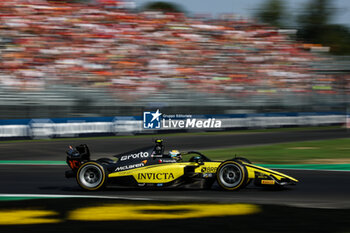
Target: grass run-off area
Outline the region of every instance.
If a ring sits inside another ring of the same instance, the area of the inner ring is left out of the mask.
[[[350,138],[343,138],[345,139],[324,140],[287,143],[280,143],[271,145],[229,148],[208,150],[202,152],[212,159],[224,160],[236,157],[244,157],[255,163],[284,164],[316,163],[346,163],[350,164]]]

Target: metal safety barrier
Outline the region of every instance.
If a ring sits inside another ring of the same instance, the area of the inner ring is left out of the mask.
[[[162,127],[158,129],[143,129],[143,120],[141,116],[130,116],[128,117],[96,117],[74,118],[38,119],[4,120],[0,120],[0,138],[12,138],[16,137],[25,138],[41,138],[64,137],[78,137],[83,135],[102,134],[118,135],[119,134],[140,134],[155,133],[167,130],[177,130],[178,128],[168,124],[169,119],[165,119],[165,123],[167,123],[169,127]],[[309,112],[305,113],[273,113],[251,114],[236,114],[214,115],[194,115],[193,118],[202,119],[215,119],[221,121],[221,127],[214,130],[224,130],[242,128],[272,128],[283,127],[306,126],[338,125],[342,124],[350,126],[350,115],[339,112]],[[205,131],[211,130],[209,127],[204,127],[199,130]],[[183,130],[190,131],[194,128],[183,128]],[[173,123],[181,119],[172,119]]]

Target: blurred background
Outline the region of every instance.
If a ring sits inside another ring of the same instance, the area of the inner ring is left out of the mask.
[[[350,78],[350,37],[348,9],[350,2],[322,0],[288,1],[278,0],[223,1],[214,3],[210,1],[167,1],[163,2],[99,0],[1,0],[0,5],[0,113],[1,119],[71,117],[132,116],[141,115],[143,110],[160,108],[165,113],[212,114],[336,111],[345,112],[349,102]]]
[[[163,232],[196,232],[326,232],[349,233],[350,195],[349,177],[350,165],[350,131],[342,128],[346,124],[350,127],[350,0],[165,0],[160,2],[141,0],[0,0],[0,175],[1,179],[0,208],[0,232],[65,232],[66,228],[95,233],[108,228],[122,232]],[[213,160],[227,160],[240,155],[267,168],[277,169],[300,180],[298,185],[284,191],[260,190],[251,186],[236,193],[205,190],[194,192],[185,190],[161,192],[149,190],[114,189],[104,192],[94,192],[91,199],[81,199],[90,195],[80,190],[74,179],[66,180],[63,175],[66,168],[64,151],[70,146],[88,143],[93,159],[109,156],[152,144],[155,138],[164,138],[166,150],[175,149],[182,151],[199,150]],[[192,114],[194,118],[222,120],[221,129],[184,129],[173,134],[175,127],[166,129],[143,129],[143,111],[157,112],[165,114]],[[248,215],[229,216],[219,205],[198,210],[198,217],[179,220],[179,216],[192,212],[194,207],[168,208],[172,203],[192,203],[196,205],[206,203],[250,203],[260,211]],[[133,217],[140,214],[171,216],[172,218],[156,221],[112,221],[111,216]],[[72,218],[71,212],[86,209],[83,221]],[[223,216],[207,217],[199,215],[214,210]],[[68,137],[56,140],[9,140],[16,139],[44,139],[57,137]],[[109,135],[145,134],[140,136],[110,137]],[[151,204],[153,209],[138,209]],[[77,138],[94,135],[107,137]]]

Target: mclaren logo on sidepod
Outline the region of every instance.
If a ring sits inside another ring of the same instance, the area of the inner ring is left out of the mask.
[[[137,168],[145,166],[145,165],[147,162],[147,160],[142,161],[141,163],[128,165],[119,167],[118,166],[115,170],[116,172],[119,171],[123,171],[135,168]]]

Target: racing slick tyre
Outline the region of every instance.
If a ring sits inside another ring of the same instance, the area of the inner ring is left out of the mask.
[[[92,161],[83,164],[78,170],[76,177],[77,181],[81,188],[88,190],[95,190],[102,189],[106,183],[107,179],[107,175],[106,171],[102,165],[96,162]]]
[[[221,164],[220,165],[217,170],[217,181],[220,187],[226,190],[237,190],[243,187],[246,183],[248,178],[248,174],[246,169],[244,165],[243,165],[237,161],[226,161]]]
[[[250,164],[252,164],[251,161],[243,157],[235,157],[234,161],[235,160],[237,160]],[[246,182],[243,186],[244,187],[248,186],[251,182],[253,180],[248,178]]]
[[[252,164],[251,161],[243,157],[235,157],[234,160],[238,160],[246,163]]]

